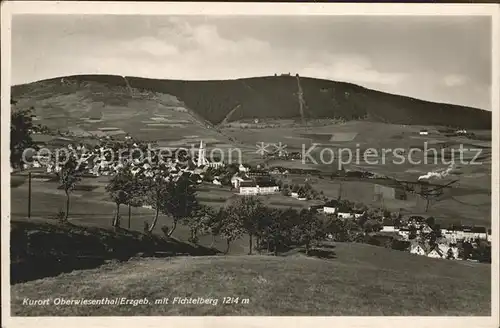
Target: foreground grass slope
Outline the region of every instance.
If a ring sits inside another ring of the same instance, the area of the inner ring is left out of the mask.
[[[11,284],[56,275],[78,269],[95,268],[111,260],[127,260],[139,254],[146,256],[208,255],[216,254],[215,250],[182,242],[172,238],[167,239],[156,235],[148,236],[136,231],[92,226],[82,226],[69,223],[59,225],[55,220],[39,219],[17,219],[11,220]]]
[[[265,256],[236,256],[182,257],[162,259],[140,259],[121,264],[109,264],[98,269],[79,271],[12,286],[12,314],[17,316],[134,315],[370,315],[490,315],[490,266],[461,262],[436,260],[361,244],[338,244],[333,250],[335,256],[328,260],[310,257],[297,253],[279,257]],[[149,305],[55,306],[22,306],[23,298],[44,299],[53,297],[94,299],[123,297],[149,300]],[[175,297],[218,298],[218,305],[154,304],[155,300]],[[239,304],[224,305],[221,300],[225,297],[239,297]],[[242,299],[249,299],[248,304],[243,304]]]
[[[229,121],[258,118],[300,118],[297,80],[295,76],[258,77],[234,80],[214,81],[194,81],[164,80],[104,75],[81,75],[64,78],[64,83],[73,82],[71,88],[61,82],[61,78],[54,79],[13,87],[12,94],[15,99],[29,94],[31,98],[42,101],[48,98],[62,96],[61,101],[69,94],[79,94],[85,90],[92,92],[93,99],[106,105],[113,105],[124,102],[132,90],[151,92],[156,95],[171,95],[176,97],[192,110],[208,121],[215,124],[221,123],[231,113]],[[364,119],[375,122],[417,125],[440,125],[482,129],[491,129],[491,112],[469,107],[435,103],[389,94],[368,89],[353,84],[310,78],[301,77],[300,81],[305,102],[304,118],[333,118],[349,120]],[[137,107],[140,96],[130,106]],[[74,107],[81,107],[78,102]]]

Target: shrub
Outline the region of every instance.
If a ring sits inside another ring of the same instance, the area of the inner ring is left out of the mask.
[[[199,240],[198,236],[194,235],[195,236],[190,236],[188,239],[188,241],[194,244],[196,244],[200,241]]]
[[[56,215],[50,217],[49,219],[57,220],[58,222],[63,223],[67,222],[66,213],[64,211],[60,210],[55,214]]]
[[[143,229],[145,234],[149,234],[149,223],[146,221],[144,221],[144,224]]]
[[[163,225],[161,228],[161,229],[163,233],[166,237],[169,237],[169,232],[170,230],[168,226],[167,225]],[[146,224],[148,223],[146,222],[145,222]]]

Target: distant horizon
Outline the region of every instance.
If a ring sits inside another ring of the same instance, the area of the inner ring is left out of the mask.
[[[46,81],[79,76],[111,76],[139,78],[143,79],[154,80],[186,81],[189,82],[206,82],[210,81],[215,82],[219,82],[258,78],[279,77],[283,74],[289,74],[288,73],[275,73],[278,75],[262,75],[242,77],[221,79],[186,79],[164,78],[155,78],[133,75],[126,75],[102,73],[90,73],[74,74],[62,76],[56,76],[19,84],[11,84],[11,87],[21,86]],[[492,112],[492,110],[484,108],[465,105],[453,103],[433,101],[401,94],[389,92],[372,88],[356,83],[325,78],[302,75],[299,73],[299,78],[305,78],[350,84],[358,86],[366,89],[391,95],[414,99],[425,102],[438,104],[460,106],[460,107],[471,108],[489,112]],[[297,73],[290,72],[290,77],[295,77]]]

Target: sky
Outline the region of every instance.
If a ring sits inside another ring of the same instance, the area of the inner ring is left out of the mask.
[[[21,84],[56,77],[78,74],[110,74],[167,79],[201,80],[230,79],[286,73],[353,83],[372,89],[432,101],[456,104],[491,110],[491,22],[490,17],[454,16],[197,16],[52,15],[15,15],[12,20],[12,84]]]

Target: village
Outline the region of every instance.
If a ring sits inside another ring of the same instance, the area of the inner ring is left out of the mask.
[[[477,261],[486,262],[491,261],[491,233],[491,229],[481,226],[450,225],[446,227],[440,225],[438,218],[417,214],[408,213],[404,215],[342,199],[329,199],[309,185],[286,185],[281,179],[292,171],[279,167],[272,168],[259,165],[250,165],[243,163],[225,163],[207,158],[203,140],[191,154],[185,149],[177,149],[165,157],[159,148],[147,148],[145,144],[126,136],[124,141],[106,139],[93,147],[82,144],[75,145],[71,143],[66,144],[64,149],[78,158],[82,171],[86,176],[113,176],[125,166],[129,165],[134,176],[152,177],[156,169],[160,167],[169,171],[169,179],[175,181],[181,177],[187,177],[196,185],[211,185],[230,189],[233,194],[243,196],[266,196],[279,194],[304,203],[315,198],[315,203],[306,207],[310,211],[342,221],[345,226],[349,226],[348,237],[328,235],[329,240],[364,242],[408,252],[412,254],[440,259]],[[50,156],[35,155],[23,165],[25,170],[33,169],[42,170],[50,175],[61,171],[62,164],[58,166]],[[400,195],[392,189],[379,185],[374,185],[379,197],[388,192],[395,198],[407,198],[406,194]],[[141,149],[142,154],[149,152],[147,157],[135,156],[133,151],[121,151],[120,149]],[[351,172],[352,176],[371,176],[365,172]],[[295,159],[298,155],[279,154],[277,156]],[[295,173],[300,176],[300,171]]]

